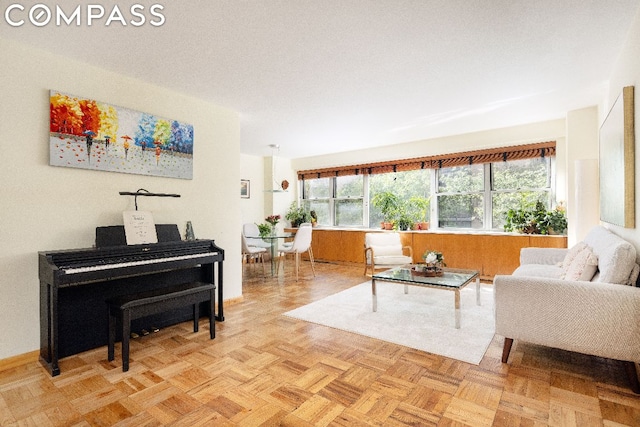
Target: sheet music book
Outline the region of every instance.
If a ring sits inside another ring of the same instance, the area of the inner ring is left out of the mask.
[[[153,243],[157,243],[158,241],[154,220],[150,211],[124,211],[123,214],[124,227],[127,245],[131,245]]]

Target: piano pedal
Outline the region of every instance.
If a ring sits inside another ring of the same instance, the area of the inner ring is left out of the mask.
[[[160,331],[161,330],[157,327],[153,326],[151,328],[151,332],[156,333]]]
[[[142,329],[141,331],[141,335],[144,336],[146,336],[150,334],[150,332],[145,329]]]
[[[130,338],[134,339],[139,338],[139,335],[137,333],[133,332],[130,333]]]

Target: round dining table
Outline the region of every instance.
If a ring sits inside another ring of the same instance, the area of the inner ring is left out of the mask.
[[[276,270],[277,264],[276,260],[278,255],[279,241],[282,240],[286,245],[286,241],[295,237],[295,233],[285,232],[277,232],[279,233],[272,234],[265,236],[246,236],[247,238],[254,239],[261,239],[266,242],[270,244],[271,266],[271,275],[273,276],[277,273]]]

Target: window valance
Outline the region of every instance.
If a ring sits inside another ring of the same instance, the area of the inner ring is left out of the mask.
[[[546,142],[490,149],[472,151],[399,160],[319,169],[299,171],[298,176],[299,180],[350,175],[387,173],[432,168],[438,168],[474,164],[540,157],[554,156],[556,151],[556,140]]]

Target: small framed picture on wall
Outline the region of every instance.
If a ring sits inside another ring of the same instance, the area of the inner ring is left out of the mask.
[[[242,179],[241,178],[240,189],[240,197],[243,198],[250,198],[250,180]]]

